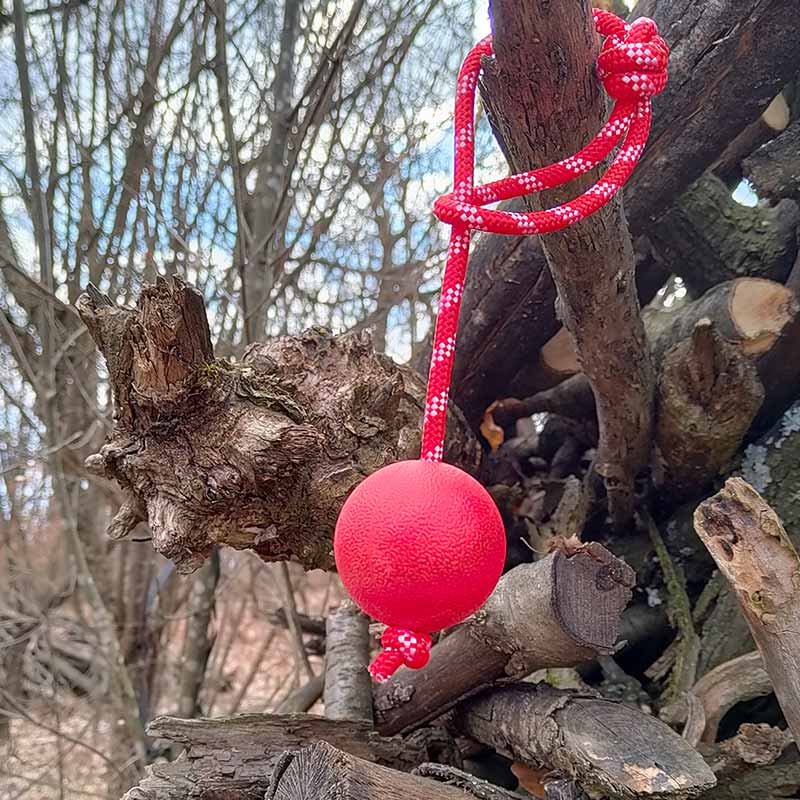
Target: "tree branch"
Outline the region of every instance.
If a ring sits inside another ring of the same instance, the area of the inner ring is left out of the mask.
[[[618,198],[591,217],[563,231],[540,239],[559,295],[559,315],[574,339],[577,354],[594,392],[599,426],[599,445],[593,469],[604,479],[611,515],[619,525],[630,519],[634,503],[634,480],[649,461],[655,381],[638,306],[633,248]],[[599,130],[606,112],[601,87],[592,75],[598,48],[589,3],[494,0],[493,13],[495,60],[484,64],[483,95],[493,126],[514,173],[563,158],[579,150]],[[597,169],[561,189],[546,194],[546,202],[565,202],[600,177]],[[542,65],[533,72],[530,64]]]
[[[536,767],[557,770],[573,779],[591,795],[632,800],[643,798],[692,798],[715,784],[714,775],[698,753],[666,724],[627,705],[555,689],[543,684],[516,684],[488,692],[463,704],[457,712],[454,724],[470,736],[508,757]]]
[[[611,653],[616,640],[621,613],[630,598],[634,579],[633,571],[597,543],[557,551],[534,563],[520,565],[505,574],[483,608],[433,647],[430,661],[424,670],[415,671],[401,668],[390,681],[377,687],[375,694],[375,712],[379,730],[386,735],[407,731],[439,716],[462,699],[498,682],[522,678],[539,668],[576,665],[592,659],[599,653]]]
[[[776,514],[754,489],[740,478],[731,478],[719,493],[699,506],[694,517],[696,531],[714,558],[721,572],[732,586],[762,657],[779,702],[796,741],[800,741],[800,592],[800,558]]]

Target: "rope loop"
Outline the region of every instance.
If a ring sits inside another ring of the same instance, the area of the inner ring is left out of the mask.
[[[412,669],[420,669],[428,663],[432,641],[429,634],[389,625],[385,630],[381,638],[382,649],[369,668],[370,673],[376,682],[386,682],[400,666],[405,665]]]
[[[452,228],[443,279],[429,374],[422,440],[421,459],[440,462],[443,458],[446,417],[459,314],[465,279],[472,230],[514,235],[542,234],[560,230],[590,216],[606,204],[629,178],[644,149],[651,123],[650,98],[662,91],[666,83],[669,51],[653,20],[641,17],[629,25],[608,11],[595,9],[593,13],[596,30],[605,37],[597,63],[597,73],[606,91],[616,102],[610,117],[592,141],[579,152],[556,163],[476,187],[474,183],[474,101],[482,57],[493,55],[491,36],[481,41],[468,53],[458,76],[455,111],[455,162],[453,191],[435,200],[433,213]],[[600,165],[617,148],[610,167],[594,185],[570,202],[540,211],[518,213],[486,208],[497,201],[540,192],[566,183]]]

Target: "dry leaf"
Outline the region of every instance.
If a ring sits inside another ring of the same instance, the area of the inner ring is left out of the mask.
[[[519,782],[520,787],[525,789],[535,797],[544,798],[544,787],[543,780],[548,771],[546,770],[537,770],[521,762],[514,762],[511,766],[511,770]]]
[[[480,428],[481,433],[490,446],[492,452],[494,452],[504,443],[504,434],[503,429],[496,424],[492,415],[492,411],[497,407],[499,401],[495,401],[485,410]]]

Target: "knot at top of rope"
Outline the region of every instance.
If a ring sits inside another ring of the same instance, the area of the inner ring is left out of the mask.
[[[402,664],[414,669],[424,668],[429,659],[432,640],[428,634],[394,626],[389,626],[385,630],[381,638],[382,649],[369,668],[370,673],[376,681],[381,682],[387,681]]]
[[[645,17],[637,19],[630,26],[612,14],[596,9],[594,13],[595,24],[598,32],[606,37],[597,61],[597,73],[607,94],[617,100],[634,102],[648,99],[661,92],[666,85],[669,50],[654,21]]]

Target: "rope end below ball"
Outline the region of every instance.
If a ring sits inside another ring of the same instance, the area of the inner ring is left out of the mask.
[[[398,668],[403,665],[413,669],[420,669],[428,663],[432,644],[432,640],[429,634],[393,626],[388,626],[381,637],[382,649],[369,667],[369,671],[374,680],[381,683],[388,681]]]

